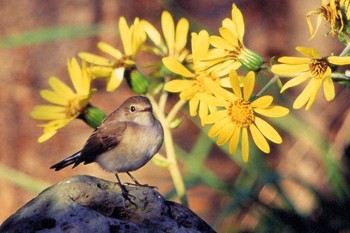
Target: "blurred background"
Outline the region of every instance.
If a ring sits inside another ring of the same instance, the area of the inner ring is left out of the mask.
[[[122,50],[117,24],[119,16],[125,16],[129,25],[136,16],[147,20],[159,28],[161,12],[166,9],[173,15],[176,21],[181,17],[189,18],[191,31],[208,30],[211,35],[217,35],[223,19],[231,16],[231,5],[235,2],[244,15],[246,32],[245,45],[263,56],[268,63],[272,56],[296,55],[295,46],[315,47],[324,55],[339,54],[344,47],[337,39],[323,36],[327,29],[324,20],[316,38],[309,42],[309,32],[305,17],[308,12],[320,7],[322,0],[265,0],[237,0],[203,1],[187,0],[171,1],[129,0],[53,0],[49,1],[1,0],[0,5],[0,198],[2,205],[0,213],[0,223],[45,188],[73,175],[86,174],[114,181],[114,175],[106,173],[95,164],[55,172],[49,169],[51,165],[79,150],[93,130],[78,119],[59,131],[50,141],[40,144],[36,141],[43,131],[37,126],[40,122],[31,118],[30,113],[35,105],[46,103],[39,97],[39,90],[48,88],[47,77],[56,76],[67,83],[70,83],[66,65],[67,59],[82,51],[99,54],[96,45],[98,41],[105,41]],[[198,119],[189,119],[186,106],[181,114],[183,124],[173,131],[178,153],[180,166],[186,182],[190,208],[219,232],[317,232],[317,228],[332,231],[350,230],[348,158],[350,149],[346,152],[350,134],[349,90],[336,84],[336,99],[328,104],[321,94],[310,111],[293,110],[285,120],[273,122],[284,137],[284,144],[272,148],[272,154],[266,155],[253,150],[249,164],[240,164],[240,154],[229,157],[222,148],[218,148],[198,127]],[[172,198],[173,186],[168,170],[150,163],[132,174],[141,182],[157,186],[161,194]],[[124,85],[113,93],[99,92],[91,99],[94,105],[109,113],[128,97],[134,94]],[[296,88],[287,92],[292,101],[301,91]],[[291,107],[291,101],[284,99],[283,105]],[[122,180],[129,181],[125,175]],[[104,89],[103,82],[99,89]]]

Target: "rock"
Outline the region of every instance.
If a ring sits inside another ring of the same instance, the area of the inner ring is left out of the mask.
[[[75,176],[61,182],[48,188],[42,192],[35,198],[26,204],[4,222],[0,227],[0,233],[53,232],[86,233],[93,232],[107,233],[112,232],[215,232],[212,228],[189,209],[179,204],[170,201],[166,201],[156,190],[150,187],[141,186],[125,185],[129,192],[131,201],[124,198],[121,194],[121,190],[117,183],[103,180],[89,176]]]

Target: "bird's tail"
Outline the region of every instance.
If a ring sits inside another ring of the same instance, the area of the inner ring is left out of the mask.
[[[81,152],[79,151],[71,156],[51,166],[50,169],[55,169],[55,171],[58,171],[72,164],[74,164],[73,168],[80,164],[81,162],[80,158],[81,154]]]

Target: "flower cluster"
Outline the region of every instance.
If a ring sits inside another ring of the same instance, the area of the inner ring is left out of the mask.
[[[332,78],[331,79],[332,67],[343,65],[350,64],[350,57],[343,57],[335,56],[321,57],[316,49],[301,47],[297,47],[296,50],[306,57],[282,57],[277,60],[283,64],[272,65],[271,69],[275,74],[294,77],[294,78],[290,80],[282,87],[281,92],[285,91],[287,89],[298,85],[308,80],[310,81],[305,88],[295,101],[293,107],[298,109],[306,105],[305,109],[309,110],[314,102],[321,85],[323,85],[324,96],[328,102],[335,98],[335,90]]]
[[[344,29],[347,29],[348,20],[350,19],[350,0],[322,0],[322,4],[320,8],[309,12],[306,17],[307,17],[307,21],[311,35],[310,39],[314,38],[321,24],[322,17],[329,23],[330,29],[329,35],[334,36],[337,34],[343,34]],[[311,15],[318,15],[317,18],[316,27],[314,28],[312,24],[310,19]]]
[[[337,70],[339,66],[350,64],[350,58],[345,50],[340,56],[331,55],[322,57],[315,48],[296,47],[296,50],[305,57],[284,56],[278,59],[279,64],[273,64],[270,68],[265,65],[262,57],[244,44],[245,27],[243,14],[236,5],[232,4],[231,17],[223,19],[221,27],[218,29],[219,35],[210,35],[205,29],[195,33],[189,31],[190,25],[188,19],[182,18],[176,23],[169,12],[164,11],[161,16],[161,25],[162,33],[147,20],[135,18],[130,27],[124,17],[119,18],[119,28],[123,52],[106,42],[99,42],[97,45],[103,56],[81,51],[78,55],[82,61],[80,66],[75,58],[68,61],[68,69],[75,91],[54,76],[48,80],[52,90],[44,90],[40,93],[42,97],[54,105],[41,105],[34,108],[32,118],[43,120],[49,120],[49,122],[39,126],[44,128],[44,133],[39,139],[40,143],[47,140],[72,120],[78,118],[85,120],[91,126],[96,127],[105,115],[89,103],[95,90],[91,86],[94,79],[101,78],[106,80],[106,90],[110,92],[115,91],[125,80],[132,91],[138,94],[153,96],[162,93],[179,93],[179,97],[182,102],[188,102],[190,117],[198,116],[202,126],[211,125],[208,136],[216,139],[216,143],[220,146],[228,143],[229,153],[234,155],[241,143],[242,159],[246,162],[249,158],[249,137],[263,153],[270,153],[270,142],[277,144],[282,143],[282,138],[275,128],[269,124],[267,118],[280,118],[290,113],[288,108],[273,104],[275,97],[265,94],[269,87],[282,77],[290,79],[279,89],[282,94],[288,89],[309,81],[294,102],[293,108],[298,109],[305,107],[308,111],[314,103],[321,86],[326,100],[331,102],[335,97],[334,78],[335,73],[344,82],[349,83],[349,78]],[[345,42],[349,42],[347,29],[350,13],[350,0],[323,0],[321,8],[308,12],[307,19],[312,39],[316,35],[323,17],[330,24],[330,35],[338,34]],[[260,91],[255,85],[255,80],[262,71],[270,73],[272,78]],[[144,52],[154,54],[158,59],[148,64],[139,63],[138,55]],[[167,97],[162,96],[158,109],[164,110]],[[315,28],[311,22],[311,15],[318,15]],[[154,69],[146,75],[141,68],[146,66]],[[190,37],[190,50],[186,47],[189,33]],[[174,115],[173,111],[168,115]]]
[[[208,32],[203,30],[198,33],[192,33],[191,47],[192,51],[192,62],[189,67],[173,58],[163,58],[164,65],[171,71],[181,76],[166,83],[165,90],[172,92],[179,92],[181,99],[189,101],[190,115],[195,117],[198,111],[202,125],[213,124],[209,132],[209,137],[217,137],[217,144],[222,145],[229,142],[229,153],[234,154],[240,141],[242,142],[242,158],[247,163],[249,156],[249,145],[248,136],[251,135],[255,144],[265,153],[270,153],[270,148],[266,138],[275,143],[281,143],[282,139],[275,129],[256,114],[268,117],[283,117],[290,111],[286,108],[272,105],[273,96],[264,96],[254,99],[253,93],[255,81],[255,71],[259,71],[263,63],[261,56],[244,46],[243,39],[245,29],[243,15],[235,4],[232,4],[231,18],[224,19],[219,30],[220,36],[209,36]],[[240,80],[236,71],[242,66],[251,71]],[[243,86],[243,95],[240,87]],[[226,89],[228,86],[231,92]]]
[[[54,105],[40,105],[35,107],[31,114],[33,118],[43,120],[50,120],[47,124],[38,125],[44,128],[44,132],[42,136],[39,137],[38,141],[43,142],[49,139],[56,134],[58,129],[62,128],[70,122],[81,115],[89,104],[89,101],[95,89],[91,89],[91,82],[90,77],[87,72],[87,68],[85,63],[80,67],[76,59],[73,58],[67,62],[68,69],[71,80],[74,87],[75,91],[68,86],[56,77],[49,77],[49,83],[52,89],[53,90],[42,90],[40,94],[42,98],[53,104]]]

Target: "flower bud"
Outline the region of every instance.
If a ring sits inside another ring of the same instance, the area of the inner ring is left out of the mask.
[[[242,48],[238,57],[237,58],[238,61],[245,67],[249,70],[254,71],[256,71],[260,69],[262,64],[263,64],[263,58],[257,53],[249,49],[244,47],[245,48]]]
[[[106,114],[101,110],[91,105],[87,105],[83,113],[79,116],[79,118],[85,121],[89,126],[93,128],[97,128],[102,122],[106,116]]]
[[[149,86],[149,80],[145,77],[143,73],[136,69],[132,69],[131,71],[125,73],[125,77],[130,88],[137,94],[143,94],[147,93]]]

